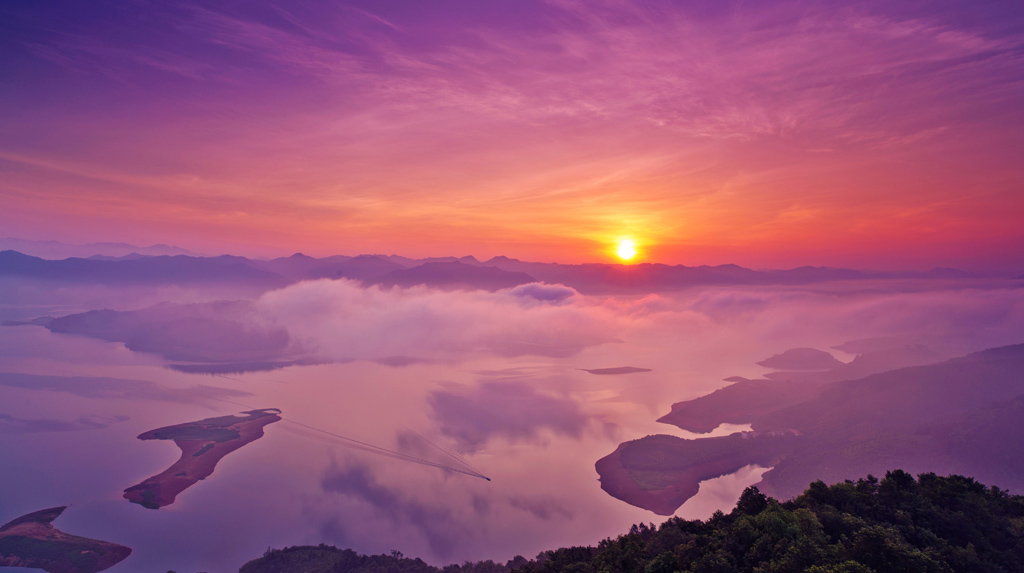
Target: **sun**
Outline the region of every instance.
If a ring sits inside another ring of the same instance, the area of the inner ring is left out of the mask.
[[[619,241],[616,252],[617,256],[624,261],[628,261],[632,259],[636,256],[636,249],[634,241],[627,239],[623,239]]]

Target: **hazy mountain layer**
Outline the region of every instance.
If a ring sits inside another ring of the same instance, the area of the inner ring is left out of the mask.
[[[273,289],[296,281],[323,278],[346,278],[369,284],[406,287],[420,284],[445,288],[495,290],[535,281],[564,284],[586,294],[607,294],[664,291],[703,285],[792,285],[836,281],[894,279],[947,279],[970,278],[979,275],[948,269],[936,269],[926,272],[872,272],[822,267],[804,267],[788,270],[757,271],[731,265],[693,267],[646,263],[631,265],[597,263],[573,265],[525,262],[500,256],[481,263],[470,256],[457,259],[453,257],[416,260],[392,256],[361,255],[356,257],[336,256],[318,259],[299,254],[271,260],[257,260],[234,256],[203,257],[182,255],[138,256],[115,258],[75,258],[48,260],[9,250],[0,252],[0,276],[71,283],[189,285],[220,283],[241,283],[260,289]]]

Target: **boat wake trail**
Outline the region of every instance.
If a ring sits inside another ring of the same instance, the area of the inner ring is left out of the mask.
[[[283,421],[314,433],[320,438],[356,449],[399,460],[436,468],[489,481],[492,480],[472,466],[461,454],[448,444],[439,443],[440,438],[436,437],[432,440],[412,430],[407,430],[408,434],[422,440],[424,447],[418,448],[422,453],[413,454],[383,447],[311,425],[280,415]],[[245,404],[222,398],[211,398],[215,400],[253,410],[257,409]]]

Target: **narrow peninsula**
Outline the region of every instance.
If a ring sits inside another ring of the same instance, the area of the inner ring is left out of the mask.
[[[50,573],[94,573],[105,570],[122,561],[131,554],[132,548],[108,542],[70,535],[52,527],[51,522],[63,513],[67,506],[62,506],[39,511],[22,516],[0,527],[0,566],[42,569]]]
[[[220,459],[243,446],[264,436],[263,426],[282,420],[277,408],[241,412],[246,416],[222,416],[160,428],[141,434],[138,438],[142,440],[173,440],[182,451],[180,459],[163,472],[125,490],[124,498],[150,509],[156,509],[172,504],[179,493],[212,474]]]

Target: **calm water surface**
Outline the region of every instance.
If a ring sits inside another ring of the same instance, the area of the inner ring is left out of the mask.
[[[398,550],[437,565],[481,559],[503,560],[561,546],[591,544],[626,531],[633,522],[661,522],[663,518],[611,498],[600,489],[593,463],[625,441],[656,433],[693,436],[655,421],[677,401],[694,398],[724,385],[722,378],[734,375],[754,377],[766,371],[753,363],[792,347],[824,348],[857,338],[917,331],[959,337],[981,348],[1017,342],[1024,326],[1024,291],[1015,287],[888,291],[859,283],[850,288],[835,285],[812,292],[799,289],[712,289],[641,303],[606,301],[606,308],[625,308],[617,342],[593,346],[571,357],[498,357],[478,352],[400,367],[358,361],[222,376],[174,372],[160,357],[128,351],[120,344],[49,332],[36,326],[0,327],[0,372],[59,376],[48,390],[12,386],[10,374],[0,374],[0,522],[53,505],[71,505],[55,525],[67,532],[131,546],[134,554],[110,571],[230,572],[270,547],[324,542],[370,554]],[[223,458],[212,476],[182,493],[172,506],[153,511],[121,499],[123,490],[168,467],[181,453],[171,441],[139,441],[135,436],[158,427],[238,412],[246,408],[281,408],[285,420],[266,427],[266,436]],[[745,486],[758,480],[763,468],[751,468],[706,483],[676,514],[686,518],[705,518],[718,508],[729,509]],[[383,447],[442,460],[442,451],[458,452],[491,481],[369,453],[288,420]],[[578,368],[647,367],[651,372],[599,377]],[[34,308],[20,313],[29,318],[44,313]],[[115,378],[101,383],[81,377]]]
[[[1,431],[0,521],[53,505],[72,505],[55,525],[67,532],[132,546],[133,556],[109,571],[232,571],[270,547],[324,542],[375,554],[396,549],[436,564],[479,559],[503,560],[565,545],[586,544],[623,532],[631,523],[662,519],[605,495],[592,465],[623,441],[652,433],[687,434],[653,422],[672,403],[718,385],[721,376],[689,371],[678,364],[667,364],[661,349],[613,343],[570,358],[469,359],[457,364],[416,364],[396,368],[363,361],[223,376],[184,374],[167,369],[162,358],[128,351],[120,344],[51,333],[40,327],[0,328],[1,371],[69,377],[66,387],[47,391],[0,386],[0,413],[14,418],[63,424],[49,431],[27,431],[12,424]],[[267,427],[265,437],[223,458],[212,476],[181,494],[173,505],[154,512],[121,499],[122,490],[168,467],[181,453],[172,441],[137,441],[136,435],[157,427],[239,412],[242,406],[203,397],[200,385],[245,392],[228,399],[257,408],[279,407],[290,420],[377,445],[427,455],[434,445],[410,436],[421,435],[445,450],[459,452],[492,482],[358,450],[335,438],[283,421]],[[751,469],[703,485],[701,494],[679,510],[678,515],[698,519],[733,501],[761,472]],[[107,377],[153,383],[128,396],[90,396],[87,382],[75,377]],[[619,365],[648,366],[656,371],[619,376],[596,376],[575,369]]]

